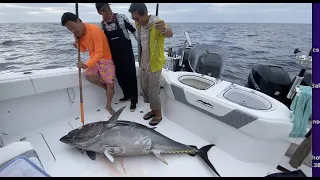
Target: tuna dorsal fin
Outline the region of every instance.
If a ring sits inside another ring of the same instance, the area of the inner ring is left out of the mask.
[[[167,165],[169,164],[164,160],[159,151],[153,150],[152,149],[153,154],[164,163]]]
[[[110,160],[110,162],[114,163],[114,158],[112,154],[112,153],[107,150],[105,150],[104,153],[106,157]]]
[[[126,106],[123,107],[119,109],[119,110],[115,112],[109,120],[108,122],[107,120],[107,125],[113,127],[111,126],[115,126],[120,115],[125,108]]]

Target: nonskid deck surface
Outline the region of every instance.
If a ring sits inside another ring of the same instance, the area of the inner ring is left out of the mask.
[[[115,157],[115,164],[111,163],[104,155],[99,154],[96,160],[92,161],[86,154],[82,154],[78,150],[67,145],[58,140],[71,130],[81,126],[79,114],[70,114],[70,116],[59,119],[52,120],[52,123],[40,128],[30,130],[30,132],[21,134],[20,136],[4,138],[5,144],[19,140],[24,137],[22,140],[29,141],[37,152],[41,160],[46,172],[55,177],[66,176],[198,176],[196,177],[206,176],[217,177],[199,156],[194,157],[184,154],[178,154],[162,155],[169,165],[167,165],[162,162],[153,155],[138,156],[132,157]],[[276,168],[268,165],[253,163],[248,163],[240,161],[219,149],[219,147],[213,146],[208,153],[210,161],[222,177],[259,176],[265,176],[269,173],[279,172]],[[155,130],[179,142],[191,145],[195,145],[199,148],[210,143],[198,137],[190,132],[164,117]],[[149,104],[144,104],[140,96],[139,101],[135,112],[130,112],[129,107],[131,102],[118,103],[114,103],[113,108],[117,110],[122,107],[127,106],[120,116],[119,120],[128,120],[140,123],[149,126],[147,121],[143,120],[143,115],[149,111]],[[111,117],[104,108],[104,104],[93,109],[85,109],[85,123],[107,120]],[[116,101],[120,97],[115,97]]]

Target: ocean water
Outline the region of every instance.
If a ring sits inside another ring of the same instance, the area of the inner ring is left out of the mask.
[[[302,50],[305,54],[309,53],[312,43],[312,24],[227,24],[219,23],[215,24],[197,23],[169,23],[174,32],[174,37],[165,40],[165,46],[166,50],[170,47],[176,48],[182,46],[185,39],[184,32],[188,31],[191,40],[193,44],[203,43],[221,46],[227,52],[227,58],[223,75],[224,79],[242,85],[246,83],[248,75],[252,67],[260,63],[272,64],[284,67],[288,71],[291,76],[298,74],[301,67],[295,63],[293,52],[296,47]],[[49,69],[75,66],[77,59],[77,50],[71,45],[74,41],[72,34],[64,27],[59,23],[35,23],[33,24],[0,24],[0,73],[11,72],[18,72],[42,69]],[[134,54],[137,54],[136,40],[132,37]],[[86,61],[88,57],[87,53],[81,53],[81,60]]]

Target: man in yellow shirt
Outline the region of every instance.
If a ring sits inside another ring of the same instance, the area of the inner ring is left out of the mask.
[[[129,9],[133,20],[136,22],[137,37],[138,45],[138,60],[140,68],[140,78],[142,90],[143,95],[145,103],[150,103],[150,107],[151,111],[146,114],[143,118],[146,120],[153,118],[149,123],[150,125],[154,126],[158,124],[162,119],[161,107],[160,90],[159,81],[162,70],[165,63],[164,48],[164,44],[165,38],[169,38],[173,36],[172,30],[164,22],[164,21],[153,15],[148,15],[148,9],[144,3],[132,3]]]

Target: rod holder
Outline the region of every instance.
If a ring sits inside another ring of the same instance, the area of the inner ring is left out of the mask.
[[[294,80],[293,84],[290,89],[287,96],[288,99],[292,99],[296,93],[296,87],[301,84],[302,81],[304,77],[302,77],[296,76],[295,78],[295,82]]]

